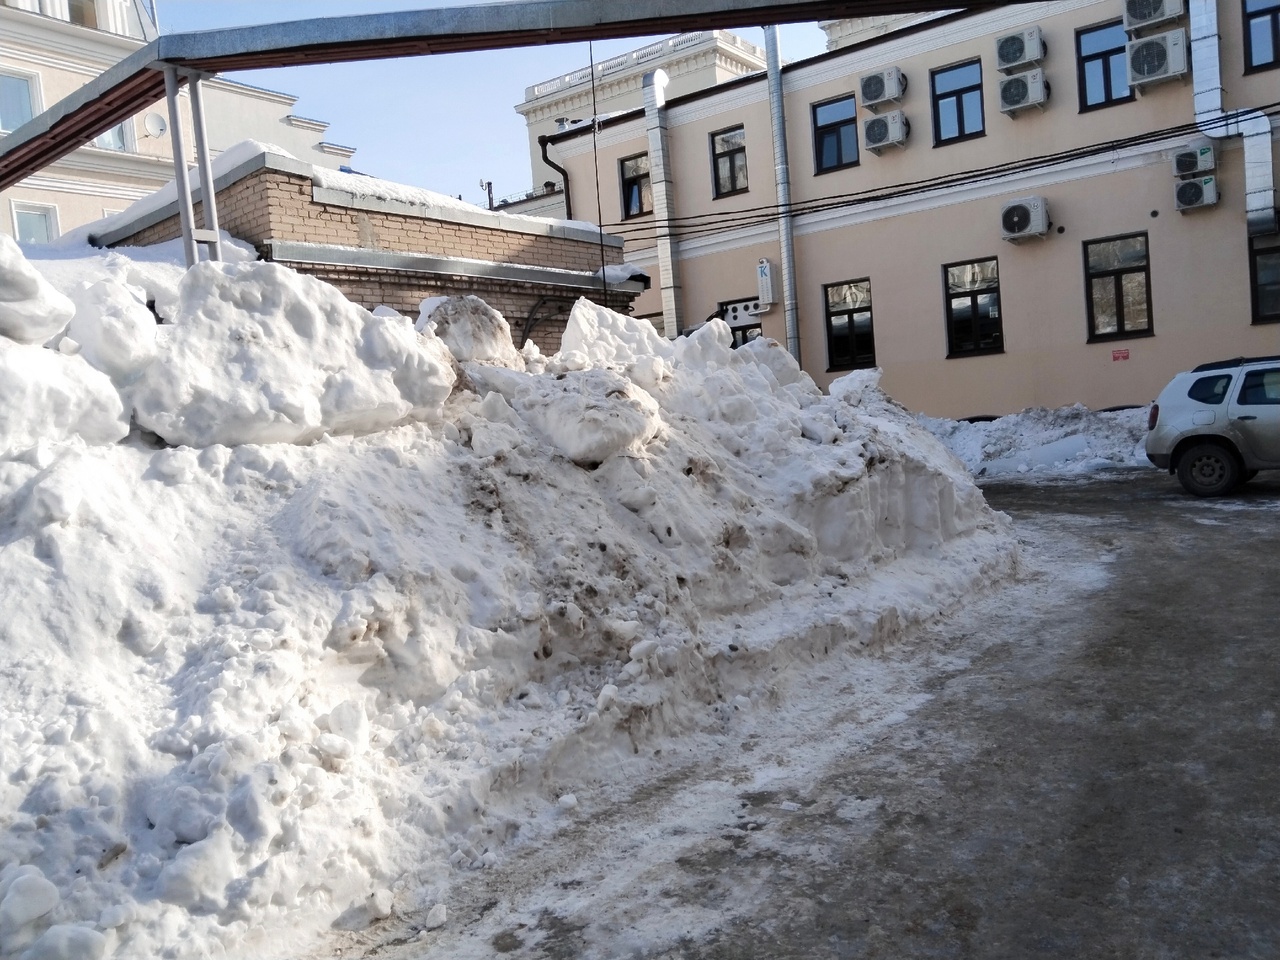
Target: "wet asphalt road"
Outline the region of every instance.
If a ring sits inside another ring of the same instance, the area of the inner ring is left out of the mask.
[[[941,642],[964,645],[964,631],[991,631],[996,639],[963,670],[939,680],[935,696],[893,735],[812,786],[814,796],[859,795],[880,798],[873,824],[842,838],[839,862],[818,866],[783,909],[755,921],[736,922],[705,943],[662,954],[682,958],[1135,958],[1280,958],[1280,731],[1276,719],[1280,679],[1280,479],[1261,478],[1230,499],[1210,502],[1188,498],[1166,474],[1136,470],[1081,484],[987,486],[988,501],[1027,528],[1054,536],[1069,551],[1021,584],[1032,603],[1023,613],[974,610],[949,626]],[[1111,574],[1098,590],[1035,607],[1035,578],[1053,577],[1092,550]],[[837,824],[816,805],[812,822],[794,821],[787,828],[826,837]]]
[[[873,722],[855,706],[836,708],[811,731],[793,730],[790,742],[729,744],[717,764],[674,771],[566,832],[555,851],[529,849],[496,874],[479,876],[451,903],[449,928],[419,940],[411,916],[394,938],[340,955],[409,958],[510,956],[516,960],[991,960],[1043,958],[1150,960],[1280,958],[1280,477],[1258,479],[1233,498],[1205,502],[1184,495],[1171,476],[1135,469],[1084,481],[984,487],[989,502],[1015,519],[1026,562],[1020,579],[883,656],[917,664],[907,712]],[[700,807],[718,828],[672,836],[669,811]],[[626,824],[633,850],[671,849],[659,866],[630,865],[618,824]],[[804,765],[806,744],[840,745],[828,759]],[[760,789],[760,770],[772,766],[786,790]]]

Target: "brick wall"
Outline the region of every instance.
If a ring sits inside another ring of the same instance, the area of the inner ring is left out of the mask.
[[[553,353],[559,350],[569,311],[577,295],[570,291],[556,290],[537,284],[459,276],[450,277],[359,267],[306,264],[287,264],[295,269],[316,277],[338,288],[348,299],[369,309],[385,305],[416,319],[421,300],[437,296],[478,296],[508,319],[517,348],[525,322],[534,306],[543,301],[537,315],[539,319],[530,337],[543,353]],[[633,294],[611,290],[606,300],[597,290],[589,298],[621,313],[629,313]]]
[[[269,240],[304,242],[394,252],[403,252],[591,272],[600,269],[602,256],[607,264],[622,263],[622,248],[593,242],[514,232],[412,216],[358,210],[312,201],[312,182],[309,178],[262,168],[218,193],[219,226],[231,235],[260,247]],[[116,245],[148,245],[180,237],[180,220],[176,215],[139,232]],[[203,224],[201,204],[196,203],[196,223]]]

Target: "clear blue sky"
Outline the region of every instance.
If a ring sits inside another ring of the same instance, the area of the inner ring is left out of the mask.
[[[523,100],[525,87],[589,64],[588,44],[579,43],[475,53],[439,55],[407,59],[229,74],[229,78],[299,96],[295,113],[329,123],[326,140],[357,148],[352,167],[369,174],[482,203],[485,198],[478,185],[481,179],[492,180],[496,197],[522,192],[531,185],[525,124],[513,108]],[[328,16],[459,5],[428,0],[156,0],[162,32],[177,32]],[[825,37],[814,23],[780,28],[782,58],[793,61],[824,51]],[[595,43],[597,61],[644,45],[646,38]],[[735,31],[763,46],[761,29]]]

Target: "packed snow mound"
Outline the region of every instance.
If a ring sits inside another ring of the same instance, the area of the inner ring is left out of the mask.
[[[27,261],[17,243],[10,237],[0,234],[0,335],[22,344],[42,344],[63,330],[75,312],[74,304],[64,295],[55,290]]]
[[[325,936],[412,911],[446,923],[451,885],[573,815],[572,790],[648,749],[677,748],[686,731],[731,729],[737,711],[789,695],[789,664],[882,646],[1010,573],[1016,556],[1006,519],[990,511],[963,466],[867,377],[824,397],[781,350],[731,350],[728,327],[716,322],[673,346],[641,322],[579,304],[579,323],[605,335],[531,364],[463,360],[456,384],[446,346],[398,316],[375,317],[279,266],[197,266],[183,280],[153,361],[129,388],[144,422],[180,446],[159,448],[142,437],[96,447],[49,423],[35,450],[0,464],[0,582],[10,585],[0,621],[0,957],[299,957]],[[76,370],[115,396],[110,380],[79,356],[9,343],[3,350]]]
[[[0,458],[20,456],[43,442],[61,442],[76,439],[89,444],[111,444],[126,436],[129,427],[119,394],[106,376],[89,366],[84,359],[36,346],[27,346],[0,339]]]
[[[461,362],[491,363],[522,370],[525,362],[515,348],[509,324],[501,314],[476,296],[451,297],[427,310],[428,301],[424,301],[419,316],[427,316],[434,325],[434,332],[445,344],[456,359]]]
[[[456,379],[445,347],[434,335],[418,334],[404,317],[377,317],[349,301],[331,286],[276,264],[259,262],[244,264],[198,264],[183,279],[173,323],[160,329],[158,358],[145,369],[130,393],[137,422],[172,444],[200,447],[249,443],[307,443],[326,433],[360,433],[381,430],[405,419],[437,417]]]
[[[107,375],[119,387],[128,384],[149,365],[156,355],[156,319],[146,305],[146,291],[109,279],[81,285],[71,292],[76,311],[67,330],[67,335],[79,348],[80,354],[91,366]]]
[[[585,299],[579,299],[572,310],[562,340],[561,355],[565,363],[580,367],[596,364],[628,365],[639,360],[668,359],[673,355],[673,345],[660,335],[649,320],[620,315]]]
[[[1020,476],[1049,478],[1085,474],[1122,466],[1150,467],[1144,446],[1147,429],[1147,408],[1094,412],[1080,404],[1056,409],[1034,408],[998,419],[971,423],[919,416],[919,422],[949,448],[977,478]]]

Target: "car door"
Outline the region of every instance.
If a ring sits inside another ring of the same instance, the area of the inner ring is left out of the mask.
[[[1253,459],[1256,466],[1280,466],[1280,365],[1245,369],[1241,384],[1228,413],[1232,426],[1238,433],[1247,449],[1245,457]]]

